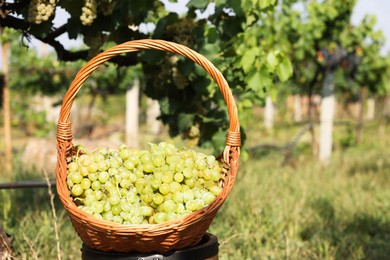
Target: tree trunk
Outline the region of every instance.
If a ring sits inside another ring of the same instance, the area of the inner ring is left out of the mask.
[[[356,136],[355,143],[358,144],[361,142],[363,132],[364,120],[364,109],[366,98],[367,93],[367,89],[366,87],[362,87],[361,90],[359,104],[359,108],[358,121],[356,131]]]
[[[294,122],[300,122],[302,119],[302,105],[301,96],[299,95],[294,95],[294,117],[293,115]]]
[[[375,99],[373,97],[369,97],[371,98],[368,98],[367,103],[367,110],[366,119],[369,120],[373,120],[375,117]]]
[[[323,95],[321,105],[320,128],[319,158],[320,162],[324,164],[329,164],[332,151],[332,134],[335,105],[334,86],[334,72],[328,69],[325,73],[323,85]]]
[[[8,83],[9,75],[8,59],[9,45],[8,43],[2,43],[2,53],[3,87],[3,102],[4,124],[4,135],[6,168],[6,176],[11,176],[12,172],[12,152],[11,129],[11,121],[10,96]]]
[[[126,144],[131,147],[138,147],[139,145],[138,141],[139,137],[138,135],[139,125],[139,80],[135,79],[132,87],[127,90],[126,95],[126,109],[125,132],[125,136]]]
[[[147,118],[146,120],[148,132],[151,134],[156,135],[160,134],[161,130],[161,122],[157,118],[160,114],[160,110],[159,101],[148,98],[147,101]]]
[[[267,96],[266,99],[265,109],[264,114],[264,124],[266,129],[270,131],[271,131],[273,127],[274,113],[274,109],[273,105],[272,98],[271,96]]]

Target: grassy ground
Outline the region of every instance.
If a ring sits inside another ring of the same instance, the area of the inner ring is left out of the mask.
[[[266,149],[251,152],[249,159],[240,163],[237,181],[231,194],[214,221],[209,231],[218,237],[220,245],[220,260],[231,259],[386,259],[390,254],[390,152],[390,136],[379,136],[377,123],[366,125],[362,145],[347,147],[352,136],[345,125],[335,126],[335,152],[329,167],[321,167],[310,154],[307,142],[299,143],[293,153],[293,164],[282,165],[285,153]],[[47,189],[0,191],[0,219],[8,232],[14,236],[14,251],[18,259],[55,259],[59,253],[64,259],[80,259],[81,242],[73,230],[61,204],[55,198],[55,205],[59,235],[60,253],[57,252],[54,221]],[[248,136],[247,147],[262,143],[286,144],[303,126],[290,125],[276,126],[277,131],[267,134],[256,126],[247,129]],[[16,161],[16,179],[28,179],[36,177],[35,173],[22,174],[21,162]],[[308,136],[303,136],[302,140],[308,140]]]

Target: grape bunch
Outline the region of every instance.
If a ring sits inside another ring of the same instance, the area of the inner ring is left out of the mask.
[[[82,13],[80,17],[80,19],[83,25],[88,26],[92,24],[92,23],[95,19],[97,15],[96,14],[96,0],[84,0],[84,5],[82,8]]]
[[[37,24],[39,24],[45,21],[48,21],[49,19],[54,13],[56,5],[56,0],[32,0],[29,5],[28,12],[27,20],[32,23]]]
[[[180,218],[185,216],[210,204],[222,190],[219,184],[222,177],[222,168],[214,156],[204,154],[188,149],[178,149],[173,145],[162,142],[158,144],[150,144],[150,150],[129,149],[125,144],[119,145],[118,150],[103,148],[99,148],[90,153],[80,150],[68,164],[67,175],[67,185],[74,201],[79,208],[100,219],[122,224],[156,224]]]

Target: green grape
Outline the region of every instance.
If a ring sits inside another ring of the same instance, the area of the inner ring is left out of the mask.
[[[198,208],[197,202],[194,200],[190,200],[186,202],[185,207],[188,210],[193,212],[197,210]]]
[[[94,191],[91,189],[88,189],[84,190],[84,195],[83,193],[84,197],[86,197],[92,195],[94,195]]]
[[[170,188],[170,192],[173,193],[177,192],[182,190],[182,187],[180,183],[173,181],[175,182],[172,182],[169,184]]]
[[[215,196],[213,193],[209,192],[204,192],[201,199],[203,200],[205,205],[208,205],[209,204],[214,200]]]
[[[193,175],[193,169],[191,168],[184,168],[183,171],[183,176],[186,178],[191,178]]]
[[[92,215],[96,218],[101,219],[99,220],[103,220],[103,216],[99,213],[93,213]]]
[[[158,212],[154,214],[153,219],[154,223],[158,224],[161,223],[165,222],[167,218],[167,216],[165,212]]]
[[[102,172],[107,171],[110,166],[108,161],[106,160],[102,160],[104,161],[100,161],[98,164],[98,171]]]
[[[112,222],[116,223],[121,224],[123,223],[123,219],[120,215],[116,215],[114,214],[112,221]]]
[[[125,212],[130,212],[131,208],[131,204],[125,200],[121,200],[120,205],[122,211]]]
[[[172,200],[167,200],[162,203],[164,203],[163,210],[165,213],[174,212],[176,208],[176,203]]]
[[[112,222],[114,217],[113,213],[109,211],[104,213],[103,212],[103,216],[102,214],[104,220],[110,221]]]
[[[183,197],[183,201],[186,202],[190,201],[194,199],[194,194],[192,190],[190,189],[186,190],[184,190],[182,191]]]
[[[91,185],[91,188],[94,190],[100,190],[102,187],[101,182],[97,181],[93,181]]]
[[[132,216],[130,221],[132,225],[133,224],[141,224],[143,220],[143,217],[141,216]]]
[[[155,167],[153,163],[151,162],[147,162],[143,164],[143,171],[147,173],[152,173],[154,171]]]
[[[172,198],[175,203],[183,203],[183,193],[182,193],[178,191],[174,193],[173,192]]]
[[[93,203],[92,201],[91,208],[92,209],[94,213],[99,213],[99,214],[103,212],[104,208],[104,202],[100,201],[94,201]]]
[[[96,197],[93,193],[91,194],[87,196],[86,195],[85,201],[85,205],[89,205],[87,206],[93,205],[91,204],[95,201],[97,201],[97,198]]]
[[[76,184],[80,183],[83,179],[83,177],[80,173],[76,172],[72,173],[69,176],[73,183]]]
[[[183,214],[185,210],[185,206],[183,204],[179,203],[177,205],[176,203],[175,213],[179,214]]]
[[[131,185],[131,184],[130,180],[124,179],[123,178],[120,182],[120,186],[125,189],[128,189]]]
[[[105,171],[101,171],[103,172],[100,172],[98,176],[98,180],[102,183],[106,183],[109,179],[109,173]]]
[[[140,214],[143,216],[149,216],[149,217],[153,215],[153,208],[148,206],[141,206],[140,210]]]
[[[157,193],[155,194],[154,194],[153,198],[153,202],[157,205],[159,205],[163,203],[164,201],[164,196],[162,194],[158,193]]]
[[[125,221],[129,221],[129,224],[131,224],[130,221],[132,216],[131,215],[129,212],[121,212],[120,215],[123,219]]]
[[[101,200],[103,199],[105,195],[104,194],[101,190],[95,190],[94,192],[93,190],[93,195],[95,196],[97,200]]]
[[[73,185],[73,186],[71,190],[71,194],[76,197],[81,196],[79,195],[83,194],[84,190],[81,186],[80,184],[77,184]]]
[[[217,196],[221,193],[222,189],[220,186],[214,186],[210,188],[210,191],[213,195]]]
[[[76,162],[70,162],[68,165],[68,171],[71,172],[77,172],[79,168],[78,163]]]
[[[88,167],[82,166],[79,168],[79,172],[83,177],[87,177],[88,176],[90,172],[88,171]]]
[[[155,155],[153,158],[152,162],[155,167],[160,167],[164,165],[165,164],[165,160],[164,156],[160,155]]]
[[[80,186],[83,187],[81,188],[85,190],[90,188],[91,186],[91,181],[87,178],[83,178],[81,182],[80,181]]]
[[[120,205],[114,205],[110,204],[112,205],[111,210],[111,211],[113,214],[114,215],[119,215],[122,210]]]
[[[196,183],[196,180],[193,178],[189,178],[191,179],[185,179],[184,183],[189,187],[191,188],[191,189],[195,187]]]
[[[177,219],[178,215],[174,212],[171,212],[167,213],[166,217],[166,221],[169,221]]]
[[[106,201],[104,201],[104,208],[103,206],[104,212],[111,212],[111,206],[110,202]]]
[[[169,193],[170,192],[170,188],[169,184],[165,183],[162,183],[159,188],[160,193],[163,195],[165,195]]]
[[[184,179],[184,177],[182,173],[181,172],[177,172],[176,174],[175,172],[174,179],[175,181],[179,183],[183,181]]]
[[[67,183],[68,188],[71,189],[72,188],[74,184],[72,180],[68,177],[66,181]]]
[[[125,160],[129,158],[131,154],[130,150],[126,148],[124,149],[118,149],[120,150],[119,153],[119,157],[123,160]]]
[[[120,196],[116,194],[112,194],[108,199],[108,200],[111,204],[112,205],[117,205],[119,204],[121,200]]]
[[[153,178],[150,182],[151,186],[153,190],[158,190],[161,184],[161,179]]]
[[[91,182],[97,181],[98,177],[98,174],[96,173],[89,173],[88,176],[89,180],[91,180]]]
[[[103,154],[99,153],[95,153],[93,156],[94,160],[94,162],[98,164],[103,161],[105,160],[105,158]]]

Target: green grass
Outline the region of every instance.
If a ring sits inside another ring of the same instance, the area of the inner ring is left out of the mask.
[[[363,141],[360,145],[346,148],[344,140],[349,138],[347,128],[341,125],[335,127],[335,150],[330,165],[326,167],[320,166],[308,151],[308,137],[303,137],[293,153],[294,164],[282,165],[284,153],[276,151],[258,151],[251,154],[248,160],[240,162],[237,180],[231,194],[217,215],[209,231],[217,236],[220,244],[220,260],[231,259],[386,259],[390,254],[390,152],[390,136],[379,137],[378,127],[374,122],[366,126]],[[53,221],[48,193],[47,189],[0,191],[0,217],[8,232],[13,235],[16,257],[24,259],[54,259],[57,255]],[[60,236],[61,254],[64,259],[80,259],[81,242],[74,231],[60,202],[56,200],[56,207]],[[262,142],[283,144],[289,141],[299,130],[302,126],[285,125],[267,136],[261,129],[254,127],[248,131],[248,147]],[[21,175],[22,169],[16,168],[20,179],[27,179],[38,175]]]

